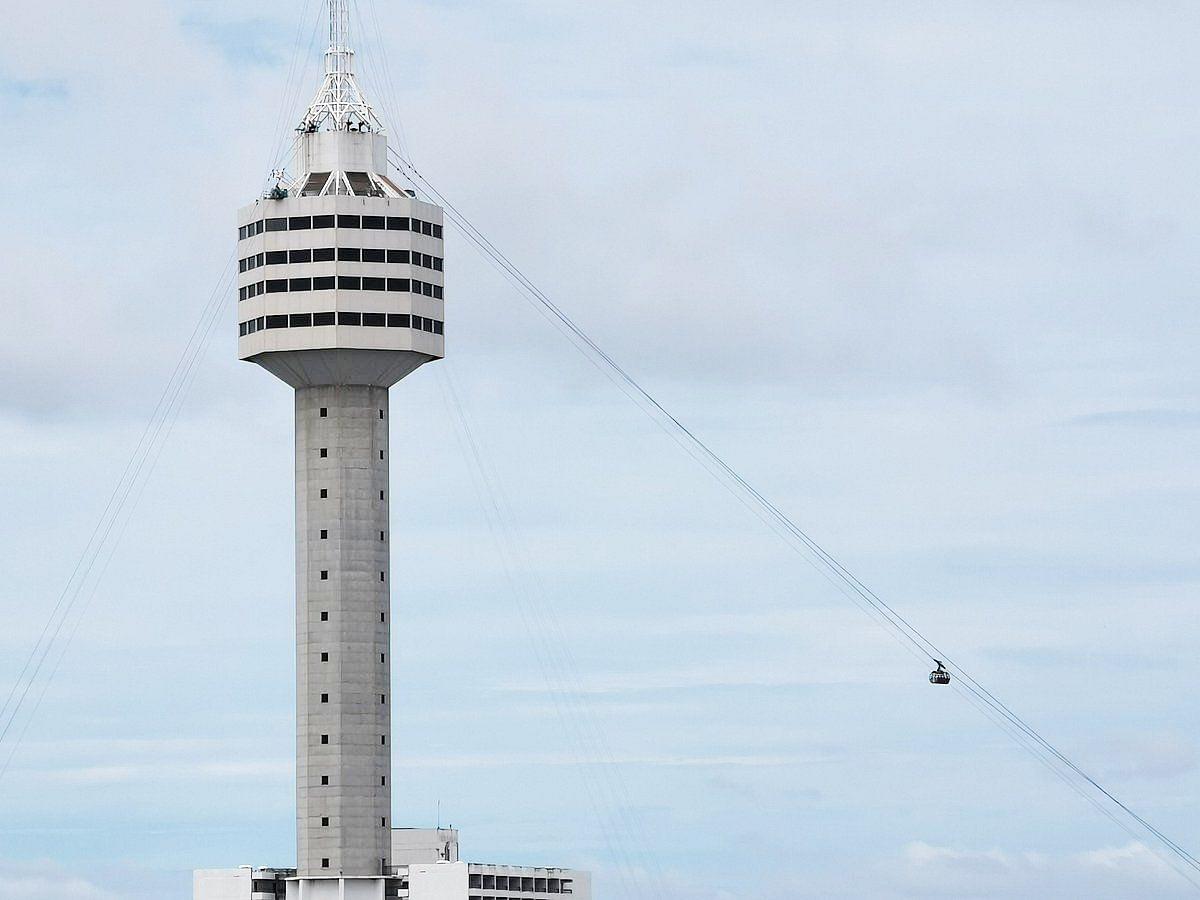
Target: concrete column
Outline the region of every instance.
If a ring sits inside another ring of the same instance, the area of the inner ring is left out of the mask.
[[[301,387],[296,390],[297,784],[298,876],[379,875],[389,854],[391,820],[390,630],[388,389],[351,385]]]

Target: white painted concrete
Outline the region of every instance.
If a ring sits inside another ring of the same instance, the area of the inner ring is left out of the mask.
[[[459,856],[458,829],[448,828],[396,828],[392,830],[391,857],[393,864],[397,866],[425,863],[435,863],[439,861],[458,862]]]

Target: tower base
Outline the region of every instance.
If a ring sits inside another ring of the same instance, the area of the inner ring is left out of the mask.
[[[483,897],[510,900],[563,900],[564,895],[572,900],[591,900],[591,878],[588,872],[559,868],[496,865],[461,862],[458,858],[458,831],[452,828],[427,829],[403,828],[392,830],[392,858],[395,863],[384,876],[361,876],[297,877],[296,870],[246,867],[221,870],[199,870],[194,873],[194,900],[478,900]]]

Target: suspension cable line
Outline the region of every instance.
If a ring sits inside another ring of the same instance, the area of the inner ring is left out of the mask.
[[[197,372],[197,365],[229,290],[236,268],[231,253],[186,342],[89,538],[0,710],[0,748],[9,740],[9,752],[0,771],[0,779],[5,774],[78,628],[81,617],[96,591],[178,416],[184,398]],[[19,733],[12,730],[40,677],[41,681],[33,708]],[[60,643],[67,623],[75,616],[65,644]],[[42,678],[45,665],[57,650],[57,660]],[[106,552],[107,556],[97,575],[96,564]],[[83,606],[77,609],[81,597],[85,597]]]
[[[1107,815],[1122,812],[1172,856],[1171,865],[1199,890],[1200,886],[1189,873],[1200,874],[1200,860],[1161,831],[1096,780],[999,699],[893,607],[877,595],[661,403],[514,264],[404,156],[389,148],[389,155],[396,172],[441,206],[450,220],[469,242],[525,296],[566,338],[727,489],[749,507],[776,533],[800,550],[838,586],[839,590],[907,647],[932,661],[941,660],[957,676],[961,694],[1003,731],[1045,763]],[[1105,799],[1117,809],[1102,806]],[[1089,788],[1100,796],[1085,793]]]

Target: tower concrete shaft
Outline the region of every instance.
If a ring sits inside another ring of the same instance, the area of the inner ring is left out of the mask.
[[[366,385],[327,385],[299,388],[295,391],[297,655],[297,811],[299,876],[383,874],[390,853],[391,795],[388,390]]]

